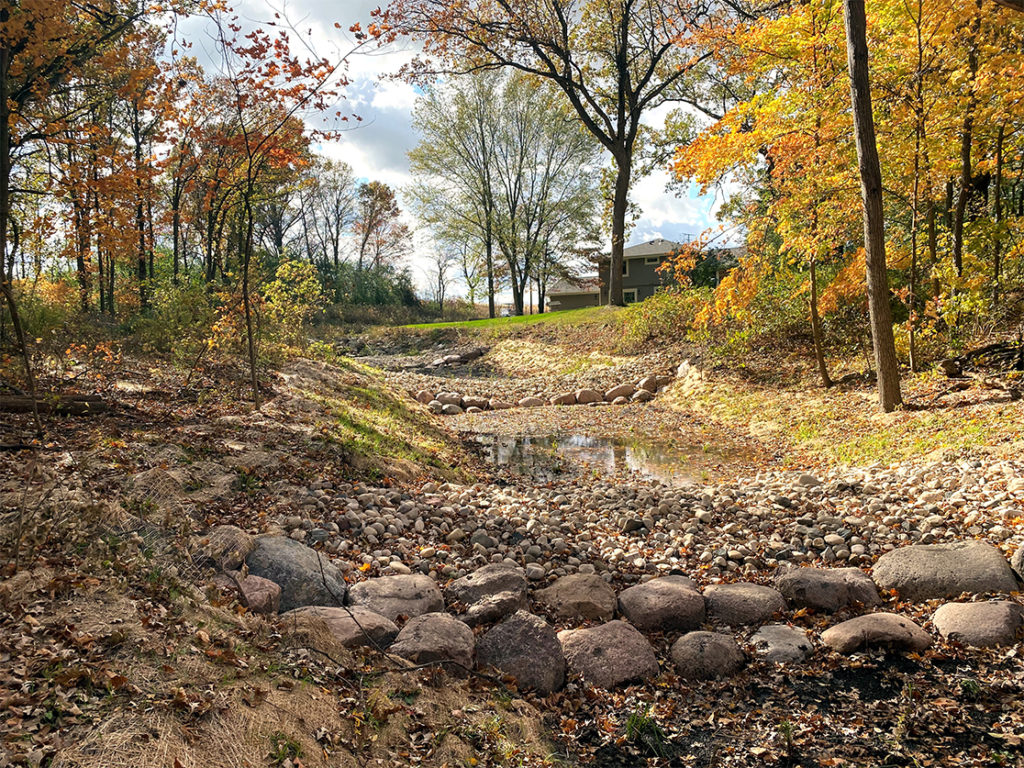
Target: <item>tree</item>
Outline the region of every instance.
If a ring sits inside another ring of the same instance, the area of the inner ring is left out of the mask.
[[[451,271],[455,267],[457,260],[456,256],[448,250],[442,248],[433,251],[430,257],[430,267],[427,272],[432,300],[436,302],[438,306],[439,318],[444,319],[444,304],[451,280]]]
[[[357,210],[354,228],[357,239],[357,271],[362,272],[367,266],[378,267],[392,265],[407,254],[411,246],[411,231],[401,220],[402,212],[391,187],[383,182],[371,181],[361,185],[358,194]]]
[[[344,163],[317,157],[313,160],[306,170],[299,186],[298,205],[302,231],[301,238],[307,257],[324,270],[331,265],[336,272],[340,265],[343,239],[355,222],[358,197],[358,189],[351,167]]]
[[[882,178],[876,142],[870,87],[864,0],[844,0],[851,95],[862,192],[869,314],[875,357],[879,403],[883,411],[890,412],[902,403],[898,362],[895,349],[886,262]]]
[[[486,279],[489,317],[495,317],[495,291],[496,287],[494,198],[495,156],[493,144],[497,128],[496,89],[500,87],[498,73],[480,73],[472,77],[456,78],[448,83],[433,85],[417,101],[414,116],[414,126],[420,134],[420,141],[409,154],[411,171],[417,182],[410,191],[419,214],[435,231],[457,229],[456,239],[461,239],[464,233],[473,235],[480,245]]]
[[[693,51],[689,37],[708,11],[706,3],[666,2],[662,0],[532,0],[526,4],[516,0],[393,0],[387,18],[399,31],[425,39],[425,53],[443,62],[449,71],[466,72],[510,67],[554,84],[587,129],[611,155],[615,171],[612,212],[609,303],[622,306],[622,266],[630,188],[633,178],[635,156],[644,116],[674,98],[680,85],[710,53]]]
[[[8,263],[8,236],[11,211],[11,177],[18,153],[31,144],[59,130],[61,122],[51,113],[40,120],[37,108],[59,93],[78,69],[124,35],[146,12],[146,3],[103,0],[86,4],[63,0],[47,3],[24,4],[18,0],[0,0],[0,266]],[[34,399],[35,384],[30,355],[9,271],[0,268],[0,290],[6,303],[23,360],[27,386]],[[36,425],[41,432],[39,416],[35,410]]]

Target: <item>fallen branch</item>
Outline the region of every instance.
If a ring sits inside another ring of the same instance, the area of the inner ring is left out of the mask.
[[[10,395],[0,396],[0,412],[17,413],[34,413],[37,408],[39,413],[51,413],[67,415],[89,415],[106,411],[108,407],[107,403],[98,395],[49,396],[41,398],[33,398],[28,396]]]

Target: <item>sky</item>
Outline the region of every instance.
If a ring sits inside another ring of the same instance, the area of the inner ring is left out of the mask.
[[[348,65],[349,82],[343,109],[362,118],[355,129],[344,131],[339,140],[318,146],[320,152],[348,163],[361,180],[381,180],[397,190],[400,204],[404,203],[403,189],[411,183],[407,153],[419,140],[412,124],[412,112],[417,95],[415,87],[392,76],[417,54],[413,45],[406,41],[384,50],[373,48],[368,53],[351,56]],[[357,21],[365,27],[371,20],[371,10],[387,0],[238,0],[235,5],[244,24],[253,25],[278,13],[309,41],[317,54],[331,59],[352,48],[346,31]],[[695,187],[681,194],[666,189],[670,174],[660,170],[635,183],[631,198],[641,212],[626,245],[662,238],[680,241],[687,234],[694,235],[715,224],[714,213],[722,199],[712,194],[701,196]],[[407,211],[407,223],[416,231],[414,253],[406,260],[418,285],[426,286],[430,236]],[[651,118],[654,125],[664,116],[655,114]]]

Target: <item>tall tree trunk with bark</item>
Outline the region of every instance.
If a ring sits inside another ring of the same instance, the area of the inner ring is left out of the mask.
[[[854,124],[863,200],[868,302],[876,368],[879,402],[883,411],[890,412],[902,403],[898,363],[895,349],[886,260],[881,169],[877,149],[871,97],[866,34],[866,18],[864,0],[845,0],[845,17]]]
[[[610,306],[624,306],[623,289],[623,257],[629,189],[631,181],[632,157],[630,152],[624,150],[615,156],[616,172],[612,219],[611,248],[608,285],[608,302]]]

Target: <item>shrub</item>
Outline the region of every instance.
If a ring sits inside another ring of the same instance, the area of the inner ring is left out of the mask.
[[[627,347],[634,348],[653,340],[680,341],[690,338],[688,333],[701,309],[710,298],[710,291],[705,288],[662,290],[646,300],[628,306],[623,313],[624,343]]]

